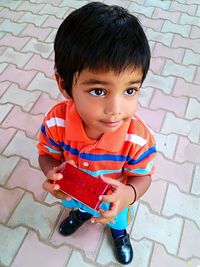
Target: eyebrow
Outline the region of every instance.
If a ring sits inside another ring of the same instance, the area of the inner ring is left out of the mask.
[[[112,83],[106,81],[94,79],[90,79],[88,80],[87,80],[81,83],[81,85],[92,85],[97,84],[108,85],[112,85]],[[131,80],[133,81],[129,81],[128,84],[129,85],[136,84],[140,84],[141,82],[141,80]]]

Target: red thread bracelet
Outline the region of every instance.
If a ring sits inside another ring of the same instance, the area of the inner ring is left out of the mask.
[[[130,204],[130,205],[134,204],[137,199],[137,194],[136,190],[134,186],[130,184],[125,184],[127,185],[131,187],[132,187],[133,191],[134,191],[135,195],[134,201],[131,203]]]

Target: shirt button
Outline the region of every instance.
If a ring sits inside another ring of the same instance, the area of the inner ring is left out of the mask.
[[[89,163],[88,162],[84,162],[83,165],[84,167],[88,167],[89,165]]]

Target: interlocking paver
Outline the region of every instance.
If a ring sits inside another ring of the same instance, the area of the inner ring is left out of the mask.
[[[81,252],[74,251],[73,252],[68,262],[65,266],[66,267],[77,267],[77,263],[79,263],[81,267],[85,267],[96,266],[93,262],[89,262],[88,259],[86,262],[85,260],[81,254],[79,253]]]
[[[7,158],[1,155],[0,156],[1,165],[0,180],[0,184],[2,185],[6,182],[13,170],[16,166],[19,160],[19,158],[17,157],[11,157]]]
[[[21,243],[22,243],[27,232],[27,229],[21,226],[14,229],[9,228],[6,226],[0,224],[0,264],[2,264],[4,266],[10,266],[11,263],[16,254],[20,247]]]
[[[199,27],[195,26],[192,26],[190,36],[190,38],[196,39],[200,38],[200,34]]]
[[[190,98],[189,101],[185,117],[188,119],[191,119],[200,118],[200,102],[195,99]]]
[[[170,184],[167,191],[166,198],[163,209],[163,214],[167,216],[172,216],[175,214],[189,219],[193,221],[200,227],[200,215],[199,217],[200,211],[200,198],[180,192],[180,191],[177,187],[177,186]]]
[[[50,110],[51,107],[55,104],[56,104],[56,100],[51,99],[48,94],[44,93],[42,93],[38,99],[35,103],[35,104],[32,110],[31,111],[32,114],[40,114],[42,113],[44,114],[48,111],[46,110]]]
[[[200,40],[198,39],[195,40],[195,41],[192,39],[186,38],[179,35],[175,35],[172,43],[172,47],[178,48],[182,47],[180,48],[189,48],[193,50],[193,52],[200,53]]]
[[[63,267],[67,261],[69,257],[71,250],[71,249],[65,246],[65,247],[61,246],[63,247],[56,248],[52,247],[47,244],[40,241],[37,236],[34,232],[30,231],[26,237],[23,243],[19,252],[16,256],[14,260],[12,265],[15,266],[25,266],[34,267],[38,266],[59,267]],[[26,255],[25,257],[23,256]]]
[[[29,42],[26,44],[22,50],[22,52],[32,52],[40,55],[44,58],[47,59],[51,53],[52,48],[52,44],[48,44],[48,43],[41,42],[34,38],[31,38]]]
[[[188,8],[188,5],[187,4],[179,3],[175,1],[172,1],[169,9],[171,11],[178,11],[182,13],[184,14],[182,15],[186,15],[183,13],[188,13],[190,15],[195,15],[197,9],[197,5],[193,5],[191,4]]]
[[[0,123],[3,121],[13,107],[14,106],[10,104],[6,104],[4,105],[0,105]]]
[[[27,26],[25,25],[27,24],[23,23],[18,24],[17,22],[13,22],[8,19],[5,19],[0,25],[0,27],[1,31],[6,32],[13,33],[11,34],[17,35]]]
[[[40,41],[45,41],[45,40],[52,30],[51,28],[42,28],[36,27],[36,26],[32,24],[28,24],[20,34],[20,36],[30,36],[36,38]],[[40,66],[39,64],[38,67]],[[29,38],[30,40],[30,37]]]
[[[167,33],[169,32],[179,34],[184,37],[189,37],[190,32],[191,28],[191,26],[189,25],[184,25],[186,24],[183,25],[175,24],[169,21],[165,21],[164,23],[161,31]]]
[[[193,179],[192,187],[191,189],[191,193],[199,195],[200,193],[200,165],[197,165],[196,168],[195,173]]]
[[[29,193],[26,192],[23,197],[22,199],[16,208],[8,222],[8,226],[15,227],[20,225],[24,225],[33,229],[39,232],[39,234],[40,238],[45,239],[49,238],[52,231],[57,220],[59,214],[61,210],[61,207],[57,205],[58,206],[45,206],[38,202],[34,201],[33,196]]]
[[[146,237],[159,243],[164,245],[168,252],[172,254],[176,255],[177,251],[178,251],[179,241],[181,237],[182,229],[183,225],[183,221],[181,218],[175,217],[168,219],[155,214],[151,213],[147,207],[146,205],[140,204],[134,221],[133,228],[130,236],[137,240],[140,240]]]
[[[45,4],[43,3],[38,3],[40,2],[35,3],[31,3],[28,1],[22,1],[21,6],[20,4],[17,8],[17,12],[18,10],[27,11],[31,11],[32,13],[36,13],[36,14],[43,8]]]
[[[155,137],[157,142],[157,150],[162,153],[165,157],[169,159],[173,159],[173,158],[175,154],[176,147],[178,140],[178,135],[173,134],[165,135],[157,133],[155,133]]]
[[[19,0],[14,1],[10,1],[2,0],[1,3],[2,8],[3,7],[7,7],[11,9],[12,10],[18,9],[16,8],[23,2]]]
[[[129,11],[134,13],[138,13],[144,15],[148,17],[151,17],[154,11],[154,7],[146,7],[142,5],[136,4],[138,3],[131,2],[130,6],[129,7]]]
[[[44,15],[48,15],[49,14],[53,15],[58,18],[62,19],[67,10],[68,9],[65,9],[61,7],[56,7],[51,5],[51,4],[47,4],[40,10],[39,14],[43,15],[41,17]]]
[[[167,46],[170,46],[172,42],[173,38],[174,37],[172,33],[164,33],[155,31],[151,29],[147,29],[146,32],[146,33],[148,40],[153,41],[159,42]]]
[[[190,16],[186,14],[182,13],[184,14],[181,14],[180,22],[179,23],[184,25],[186,24],[199,26],[200,24],[200,18],[198,17]],[[200,15],[200,12],[199,13]]]
[[[17,22],[18,20],[24,13],[23,11],[19,11],[17,12],[12,10],[8,8],[2,8],[4,9],[0,10],[0,16],[1,18],[10,19],[12,21],[13,21]]]
[[[174,88],[173,95],[178,96],[183,96],[192,97],[196,98],[200,100],[200,93],[199,86],[185,81],[185,80],[179,78],[178,80],[177,78]]]
[[[170,12],[166,10],[164,10],[160,8],[156,8],[152,16],[152,18],[158,19],[161,18],[167,20],[169,20],[174,23],[178,23],[178,22],[180,18],[181,13],[179,12]]]
[[[17,130],[17,129],[10,128],[8,129],[1,129],[0,127],[0,134],[1,140],[2,140],[4,141],[0,142],[0,154],[3,151],[13,137]]]
[[[16,50],[18,51],[21,50],[28,41],[31,38],[29,37],[25,37],[21,38],[23,37],[14,36],[10,33],[6,34],[5,34],[1,40],[1,46],[12,47]],[[24,58],[23,57],[23,56],[27,56],[26,54],[22,54],[21,52],[20,57]],[[13,54],[14,51],[11,50]],[[14,61],[12,62],[10,63],[12,63],[16,62]],[[2,59],[1,60],[2,62]]]
[[[23,110],[28,112],[33,107],[34,103],[38,98],[40,96],[40,92],[36,92],[34,91],[32,92],[20,89],[16,84],[12,84],[4,94],[0,100],[0,103],[3,104],[10,103],[14,104],[19,105],[21,106]],[[12,105],[8,104],[6,105],[10,105],[10,106]]]

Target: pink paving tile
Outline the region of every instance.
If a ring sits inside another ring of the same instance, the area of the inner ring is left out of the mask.
[[[6,34],[5,34],[3,38],[1,39],[1,43],[2,47],[3,45],[7,47],[12,47],[16,50],[18,51],[21,50],[30,39],[30,37],[18,37],[11,35],[13,34],[8,33]]]
[[[118,5],[123,7],[126,8],[130,5],[130,2],[125,0],[124,1],[118,0],[106,0],[103,2],[109,5]]]
[[[72,235],[67,237],[60,235],[57,228],[58,228],[62,220],[66,218],[68,215],[69,209],[66,209],[60,219],[51,240],[52,243],[58,245],[65,243],[63,244],[68,244],[84,251],[87,257],[93,260],[97,257],[98,249],[101,243],[103,237],[104,231],[104,227],[100,224],[92,224],[89,222],[85,223],[79,230]]]
[[[52,106],[58,102],[50,98],[48,94],[44,93],[38,98],[38,99],[33,108],[31,111],[32,114],[39,114],[43,113],[44,114],[48,111],[49,111]]]
[[[171,111],[175,113],[176,115],[181,117],[184,116],[188,102],[188,99],[185,97],[174,97],[167,95],[166,95],[159,91],[155,91],[150,106],[151,109],[163,109]]]
[[[196,75],[194,80],[194,84],[195,83],[199,85],[200,85],[200,67],[198,67],[197,70]]]
[[[189,142],[188,138],[184,137],[181,136],[179,140],[179,141],[176,154],[175,156],[175,160],[182,163],[183,162],[188,161],[193,163],[200,164],[200,156],[199,158],[200,152],[200,146],[196,144],[192,143]]]
[[[164,200],[165,200],[165,196],[167,188],[167,183],[168,182],[159,180],[152,182],[152,183],[150,187],[147,191],[143,196],[141,199],[147,202],[148,202],[151,207],[152,210],[156,212],[161,213],[162,208]]]
[[[156,58],[157,57],[152,57],[151,60],[150,65],[150,69],[153,73],[160,74],[162,73],[163,67],[165,63],[165,59],[163,58],[158,57]]]
[[[0,97],[1,97],[10,85],[11,83],[8,81],[4,81],[6,82],[1,82],[0,91]]]
[[[186,192],[190,192],[190,188],[192,183],[193,175],[193,171],[194,167],[193,164],[189,163],[180,164],[166,159],[159,153],[158,153],[157,157],[155,160],[156,170],[154,175],[153,176],[153,180],[162,179],[169,182],[176,183],[180,189],[182,191]]]
[[[175,36],[172,43],[172,47],[178,48],[182,47],[180,48],[187,48],[188,50],[188,46],[192,51],[193,49],[193,52],[200,53],[200,48],[199,41],[194,40],[196,39],[191,39],[182,37],[179,35],[175,35]]]
[[[183,48],[177,48],[167,47],[160,43],[156,43],[156,44],[153,50],[152,55],[154,57],[162,57],[166,58],[171,59],[177,63],[181,63],[184,55],[185,49]]]
[[[2,18],[9,19],[13,21],[17,21],[16,22],[23,16],[24,12],[25,11],[17,12],[16,12],[8,8],[3,8],[0,12],[0,17]]]
[[[186,4],[179,3],[176,1],[172,1],[171,6],[170,4],[170,9],[168,10],[173,11],[178,11],[182,13],[186,13],[190,15],[195,15],[197,9],[197,5],[189,5],[189,6]]]
[[[141,105],[138,109],[138,115],[141,116],[148,126],[153,130],[157,132],[159,132],[165,115],[165,112],[161,110],[159,110],[153,111],[148,109],[142,108]]]
[[[200,93],[199,86],[185,81],[184,79],[178,78],[176,81],[174,88],[173,95],[178,96],[183,96],[192,97],[196,98],[200,100]]]
[[[174,23],[176,24],[179,21],[181,14],[180,12],[171,12],[164,10],[160,8],[156,8],[153,14],[152,18],[158,19],[159,18],[166,19],[164,20],[169,20]]]
[[[17,129],[12,128],[6,129],[4,129],[0,128],[0,140],[1,138],[0,147],[0,153],[4,150],[15,134],[17,130]]]
[[[29,1],[23,1],[21,5],[17,7],[17,11],[21,10],[23,11],[24,9],[27,13],[27,11],[32,11],[30,12],[35,13],[37,14],[45,5],[46,4],[33,3],[27,2]]]
[[[43,72],[47,77],[52,78],[54,77],[54,62],[49,60],[44,59],[39,55],[35,54],[25,66],[24,69],[27,70],[35,70]]]
[[[38,72],[34,71],[27,71],[21,70],[17,68],[13,65],[8,66],[1,75],[0,78],[0,82],[3,81],[10,81],[18,84],[21,89],[26,89],[28,85],[33,78],[36,74]]]
[[[65,266],[66,263],[70,255],[71,251],[71,249],[67,247],[62,246],[64,247],[55,248],[50,246],[38,239],[37,234],[31,231],[30,231],[26,237],[12,265],[18,267],[16,266],[20,266],[37,267],[35,266],[61,267]]]
[[[42,27],[51,27],[57,29],[60,25],[62,22],[62,20],[57,18],[53,16],[48,16],[48,17],[43,24]]]
[[[40,127],[43,117],[43,115],[37,115],[39,116],[33,115],[32,115],[29,113],[23,112],[20,107],[16,106],[15,106],[3,122],[2,125],[2,127],[7,128],[12,127],[23,130],[27,133],[27,136],[33,138],[36,134],[38,130]],[[16,119],[17,117],[17,121]]]
[[[36,27],[36,26],[32,24],[28,24],[25,28],[20,34],[20,36],[29,36],[37,38],[40,41],[44,41],[48,37],[52,30],[52,28],[42,28]]]
[[[25,160],[21,159],[17,166],[15,170],[10,177],[6,185],[9,188],[21,187],[22,188],[29,191],[33,192],[33,193],[35,197],[38,201],[42,201],[45,197],[47,193],[42,189],[42,185],[45,178],[42,172],[29,166],[28,162]]]
[[[10,217],[14,210],[18,204],[24,193],[24,191],[20,189],[8,190],[4,188],[0,188],[0,222],[2,223],[6,223]]]
[[[139,15],[138,17],[143,27],[147,27],[159,32],[161,29],[164,22],[164,20],[162,19],[156,19],[148,18],[142,15]]]

